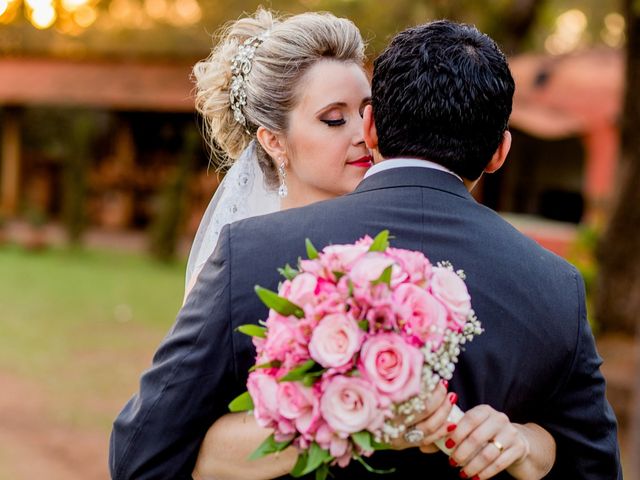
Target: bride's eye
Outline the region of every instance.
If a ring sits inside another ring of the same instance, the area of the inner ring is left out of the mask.
[[[334,127],[343,125],[346,123],[345,119],[341,118],[339,119],[321,119],[321,121],[331,127]]]

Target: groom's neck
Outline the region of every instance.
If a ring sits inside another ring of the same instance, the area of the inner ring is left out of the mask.
[[[383,157],[377,149],[374,149],[372,153],[373,161],[374,165],[387,160],[385,157]],[[470,193],[478,183],[479,179],[472,181],[465,178],[462,178],[464,185]]]

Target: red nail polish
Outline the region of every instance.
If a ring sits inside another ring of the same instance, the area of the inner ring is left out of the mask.
[[[446,379],[442,379],[441,382],[445,389],[448,389],[449,382]]]
[[[445,443],[446,448],[451,449],[456,445],[455,441],[454,441],[451,439],[447,439],[447,441]]]
[[[457,465],[456,461],[451,457],[449,459],[449,463],[452,467],[456,467]]]
[[[447,426],[447,432],[452,432],[457,428],[457,424],[452,423]]]
[[[467,474],[463,471],[460,471],[459,476],[464,479],[468,478]]]
[[[452,404],[456,404],[458,397],[456,393],[452,392],[450,392],[448,398],[450,403]]]
[[[480,480],[478,475],[474,475],[476,476],[473,476],[471,480]]]

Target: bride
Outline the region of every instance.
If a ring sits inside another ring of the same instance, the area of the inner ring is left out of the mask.
[[[352,192],[373,162],[363,140],[362,115],[370,100],[370,85],[364,69],[364,46],[359,32],[352,22],[326,14],[308,13],[280,19],[260,8],[255,15],[240,19],[226,28],[211,55],[194,67],[197,90],[196,105],[204,120],[206,138],[211,147],[228,160],[217,167],[231,167],[206,212],[193,245],[187,268],[186,297],[215,246],[221,228],[225,224],[248,217],[301,206]],[[542,478],[555,461],[555,443],[550,434],[536,424],[519,425],[509,422],[505,415],[483,404],[468,412],[475,418],[475,427],[456,448],[463,452],[482,434],[512,439],[508,445],[500,445],[510,454],[488,457],[480,451],[469,451],[460,467],[475,479],[488,478],[506,469],[514,478]],[[195,479],[252,478],[272,478],[285,475],[293,466],[297,454],[292,449],[257,461],[246,461],[247,457],[269,433],[244,414],[225,414],[211,426],[201,448],[194,473]],[[446,421],[456,397],[443,385],[438,387],[429,401],[428,415],[415,425],[424,432],[424,440],[418,446],[400,438],[392,447],[398,449],[418,447],[426,454],[436,451],[433,441],[451,433],[456,427]]]

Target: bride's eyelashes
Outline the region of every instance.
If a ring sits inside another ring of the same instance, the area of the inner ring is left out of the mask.
[[[346,119],[340,118],[342,119],[330,119],[332,120],[326,119],[321,119],[321,121],[330,127],[335,127],[343,125],[346,123]]]

